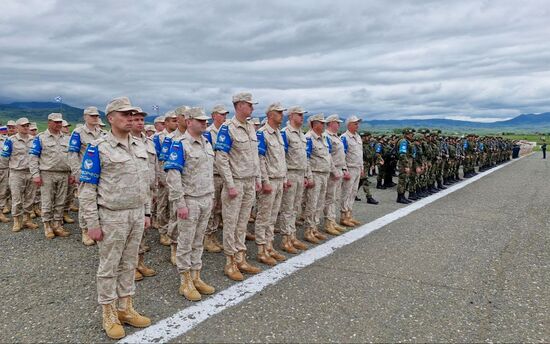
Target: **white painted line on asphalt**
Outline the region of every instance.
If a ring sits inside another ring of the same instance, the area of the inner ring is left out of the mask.
[[[492,173],[518,160],[516,159],[483,172],[452,186],[429,197],[420,200],[377,219],[310,249],[258,274],[217,293],[217,294],[180,311],[175,314],[156,323],[147,328],[134,333],[119,341],[123,343],[164,343],[184,334],[202,322],[226,309],[238,304],[255,295],[266,287],[274,284],[285,277],[329,255],[338,249],[352,243],[385,226],[411,213]]]

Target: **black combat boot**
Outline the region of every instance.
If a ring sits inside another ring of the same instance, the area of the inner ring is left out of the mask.
[[[443,183],[439,180],[437,182],[437,188],[441,190],[444,190],[448,188],[446,187],[445,187]]]
[[[419,199],[419,197],[418,197],[416,192],[409,192],[409,197],[407,198],[411,201],[415,201]]]
[[[386,189],[386,188],[382,183],[382,181],[377,181],[377,183],[376,188],[379,189]]]
[[[396,202],[399,203],[403,204],[407,204],[411,203],[404,195],[404,193],[398,193],[397,199]]]
[[[376,204],[380,203],[372,197],[368,197],[367,199],[367,203],[370,204],[378,205]]]

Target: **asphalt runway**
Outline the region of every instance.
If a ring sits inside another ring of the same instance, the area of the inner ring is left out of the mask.
[[[548,162],[531,155],[492,173],[386,226],[279,281],[239,304],[211,317],[181,336],[170,340],[174,342],[450,342],[550,342],[549,318],[550,300],[550,252]],[[0,229],[1,250],[0,287],[4,300],[0,308],[0,342],[109,342],[101,328],[101,308],[96,304],[95,273],[97,264],[96,247],[84,247],[75,226],[69,226],[74,233],[71,237],[45,241],[42,230],[11,233],[11,224],[1,224]],[[178,294],[179,276],[169,262],[169,248],[158,245],[157,231],[147,232],[147,239],[152,248],[145,260],[159,272],[156,276],[137,283],[136,308],[156,323],[193,304]],[[355,213],[361,221],[370,222],[404,206],[395,203],[396,189],[378,190],[372,190],[380,205],[367,205],[364,200],[355,204]],[[204,253],[203,278],[220,291],[235,284],[223,276],[224,255]],[[255,257],[255,246],[248,241],[249,257]],[[126,326],[127,334],[137,331]]]

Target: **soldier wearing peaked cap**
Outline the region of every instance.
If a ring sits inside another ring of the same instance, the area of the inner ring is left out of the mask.
[[[83,113],[84,125],[74,129],[69,140],[68,155],[68,160],[71,170],[71,174],[77,182],[80,178],[82,161],[87,145],[100,138],[106,134],[98,125],[100,118],[100,114],[97,107],[91,106],[85,109]],[[79,225],[82,235],[82,243],[87,246],[95,245],[95,242],[88,236],[88,227],[82,215],[82,210],[79,204],[79,213],[78,215]],[[73,224],[74,220],[68,216],[68,212],[64,212],[64,222]]]
[[[4,215],[10,211],[3,212],[8,208],[8,201],[10,197],[9,192],[9,161],[6,159],[0,158],[0,222],[5,223],[11,221]],[[9,137],[5,134],[0,134],[0,152],[2,152],[6,141]],[[7,133],[7,126],[6,131]]]
[[[157,116],[154,120],[154,127],[156,132],[161,132],[164,130],[165,126],[165,116]]]
[[[151,320],[141,315],[134,309],[132,297],[135,292],[135,272],[140,243],[143,235],[144,228],[150,226],[150,211],[147,152],[145,145],[130,134],[132,126],[132,113],[138,110],[127,97],[119,97],[109,102],[105,112],[111,127],[111,131],[88,146],[82,162],[79,193],[79,199],[90,237],[98,242],[99,260],[97,279],[98,303],[102,305],[103,315],[103,328],[109,338],[120,339],[126,335],[122,323],[141,328],[150,326]]]
[[[25,117],[17,119],[16,124],[17,134],[13,135],[5,141],[1,155],[2,159],[7,159],[10,170],[9,173],[9,181],[12,198],[12,213],[14,220],[12,231],[17,232],[24,228],[37,229],[38,225],[32,222],[30,215],[33,210],[36,189],[31,177],[29,166],[30,157],[28,151],[32,148],[33,138],[29,133],[30,122]]]
[[[29,167],[34,184],[41,189],[41,201],[42,207],[41,212],[44,225],[44,231],[46,239],[52,239],[56,236],[62,237],[66,237],[70,235],[69,231],[63,228],[63,216],[68,189],[68,184],[74,184],[75,180],[70,171],[67,154],[69,143],[69,136],[61,132],[62,124],[62,115],[59,113],[53,113],[48,116],[48,129],[35,137],[32,148],[29,151],[30,156]]]
[[[255,197],[255,193],[261,189],[261,177],[258,153],[258,141],[253,125],[245,120],[252,115],[254,103],[251,93],[239,93],[233,96],[233,102],[236,116],[220,127],[215,147],[216,155],[216,167],[224,182],[222,193],[223,240],[224,252],[226,256],[226,263],[223,271],[230,279],[239,281],[243,279],[242,272],[254,274],[262,271],[248,262],[246,258],[246,248],[245,241],[247,224]]]

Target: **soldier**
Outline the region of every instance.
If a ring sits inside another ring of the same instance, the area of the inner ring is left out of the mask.
[[[2,210],[3,214],[9,214],[11,211],[12,206],[11,193],[10,189],[8,184],[6,203],[3,209]],[[7,135],[6,139],[16,134],[17,133],[16,128],[16,122],[12,120],[7,121]],[[7,175],[9,178],[9,168],[8,171],[8,175]]]
[[[74,176],[70,174],[70,169],[67,155],[69,143],[69,136],[61,132],[62,126],[62,115],[59,113],[52,113],[48,115],[48,129],[34,138],[32,147],[29,151],[30,157],[29,166],[33,182],[37,188],[41,188],[42,220],[44,224],[44,234],[47,239],[52,239],[56,236],[62,237],[66,237],[70,235],[69,231],[63,228],[63,215],[67,194],[68,184],[75,184]]]
[[[158,133],[162,132],[165,128],[165,116],[157,116],[154,120],[154,127],[157,133]]]
[[[202,134],[206,129],[206,122],[208,118],[202,108],[190,108],[185,110],[187,121],[185,133],[180,138],[175,138],[171,147],[168,159],[165,163],[164,167],[167,172],[167,182],[170,192],[170,199],[174,200],[177,213],[177,238],[171,238],[177,240],[176,262],[181,281],[179,289],[179,293],[191,301],[201,301],[201,295],[209,295],[214,293],[216,289],[201,280],[202,259],[204,234],[210,217],[213,203],[214,183],[213,178],[214,152],[210,143]]]
[[[38,133],[37,123],[35,122],[31,122],[29,129],[29,135],[35,137]]]
[[[332,114],[325,119],[326,123],[326,128],[324,134],[327,140],[333,163],[329,181],[327,188],[324,207],[324,229],[326,233],[337,236],[346,230],[342,227],[337,224],[336,216],[337,208],[340,208],[343,180],[349,180],[350,176],[346,164],[346,155],[344,146],[338,135],[339,127],[342,122],[337,114]],[[343,221],[353,227],[350,222]]]
[[[411,202],[405,195],[405,191],[407,190],[411,173],[413,154],[413,147],[410,140],[413,140],[414,129],[407,128],[402,131],[404,136],[398,143],[399,165],[399,170],[397,190],[398,196],[396,202],[404,204],[410,204]]]
[[[126,335],[122,323],[141,328],[151,325],[150,319],[141,315],[134,309],[132,298],[135,292],[134,272],[137,265],[138,252],[144,229],[150,225],[150,213],[148,195],[149,184],[147,180],[148,172],[146,149],[142,142],[133,138],[130,134],[132,126],[132,113],[138,110],[132,106],[127,97],[120,97],[112,100],[106,107],[107,118],[111,126],[111,131],[105,136],[93,142],[85,152],[81,170],[79,197],[82,212],[91,238],[98,242],[99,260],[97,275],[98,303],[102,305],[103,315],[102,325],[108,337],[114,339],[120,339]]]
[[[144,127],[146,136],[149,138],[153,138],[152,137],[156,131],[155,127],[152,125],[145,125]]]
[[[256,219],[257,211],[257,207],[259,195],[259,192],[257,192],[256,195],[248,222],[250,223],[254,223]],[[257,132],[262,125],[259,118],[255,118],[251,117],[246,120],[254,126],[255,132]],[[252,231],[248,230],[247,231],[246,236],[246,240],[253,241],[255,241],[255,237],[254,228]]]
[[[213,179],[214,185],[213,204],[213,208],[205,234],[204,243],[204,247],[207,252],[220,253],[223,249],[223,245],[218,241],[217,234],[222,219],[221,216],[221,194],[223,185],[223,181],[215,165],[214,166],[214,175]],[[225,123],[227,115],[230,112],[222,105],[215,105],[211,112],[212,123],[205,131],[204,135],[208,140],[210,144],[214,147],[216,143],[219,130],[223,123]]]
[[[253,125],[245,120],[252,114],[254,102],[250,93],[239,93],[233,96],[233,102],[235,110],[235,116],[220,128],[216,144],[216,166],[224,182],[222,193],[223,243],[226,262],[223,273],[231,279],[238,281],[243,280],[242,272],[253,274],[259,273],[260,269],[247,262],[245,240],[247,225],[256,191],[261,189],[257,138]]]
[[[0,210],[5,208],[6,207],[9,195],[9,160],[0,158]],[[7,127],[2,127],[4,134],[0,134],[0,152],[3,151],[4,144],[8,138],[6,134],[7,134]],[[6,216],[4,212],[0,211],[0,222],[6,223],[10,221]]]
[[[74,205],[74,199],[77,187],[76,178],[75,179],[75,183],[69,184],[68,185],[67,195],[65,203],[64,212],[68,214],[70,210],[71,211],[76,212],[78,211],[78,206]],[[62,127],[61,132],[69,137],[71,136],[70,127],[72,126],[66,120],[62,120]]]
[[[170,214],[169,211],[168,190],[166,186],[166,173],[164,172],[163,165],[167,157],[172,140],[169,134],[173,132],[177,129],[177,116],[174,111],[168,111],[164,117],[164,129],[153,136],[153,141],[158,150],[158,159],[161,171],[159,181],[157,193],[156,197],[157,201],[156,208],[156,222],[158,225],[158,229],[160,236],[160,244],[166,246],[171,246],[171,241],[168,235],[169,219]],[[171,255],[171,260],[175,260],[175,256]],[[174,250],[171,251],[175,254]]]
[[[33,205],[33,211],[31,211],[30,215],[31,219],[42,216],[41,215],[41,192],[40,188],[36,187],[35,188],[34,198]],[[36,122],[31,122],[29,129],[29,134],[33,139],[37,136],[38,132],[38,130]]]
[[[307,141],[301,129],[303,124],[303,115],[308,112],[298,106],[289,107],[287,127],[282,130],[281,134],[286,145],[287,180],[289,185],[286,191],[283,193],[279,218],[279,227],[283,236],[281,248],[286,252],[293,254],[297,253],[297,250],[306,250],[308,246],[296,237],[296,223],[298,214],[301,208],[304,188],[310,188],[314,185],[312,173],[309,167],[306,146]]]
[[[347,131],[340,137],[344,147],[346,156],[346,164],[350,178],[344,181],[342,193],[343,193],[340,206],[341,214],[341,223],[344,225],[348,224],[354,226],[361,224],[352,217],[353,206],[358,189],[360,176],[365,174],[363,167],[363,157],[362,140],[357,131],[361,121],[357,116],[349,116],[346,120]]]
[[[318,244],[320,240],[327,240],[326,236],[318,231],[318,228],[325,204],[325,199],[327,191],[327,185],[331,171],[335,171],[327,138],[323,133],[325,124],[324,114],[320,113],[308,117],[310,129],[305,135],[307,142],[308,158],[313,177],[314,187],[306,190],[306,199],[304,211],[305,225],[306,227],[304,235],[304,239],[309,242],[314,244]]]
[[[279,129],[283,119],[283,111],[288,110],[279,103],[274,103],[269,105],[266,111],[267,121],[257,132],[260,169],[261,173],[262,189],[259,195],[257,205],[257,215],[255,225],[255,240],[258,248],[257,259],[260,262],[271,266],[276,265],[278,261],[282,261],[286,260],[285,256],[280,253],[273,247],[274,234],[274,228],[281,204],[283,189],[288,189],[288,184],[286,176],[287,170],[285,155],[285,145]]]
[[[160,172],[156,152],[153,141],[143,133],[144,125],[144,120],[147,115],[139,106],[134,114],[133,112],[131,134],[133,138],[142,142],[145,147],[147,154],[147,161],[148,165],[147,174],[147,181],[149,186],[148,191],[148,198],[151,203],[149,207],[151,208],[153,193],[157,186]],[[145,265],[144,255],[149,249],[145,242],[145,232],[140,242],[138,261],[134,277],[135,281],[143,280],[144,277],[151,277],[156,275],[156,271],[153,269]]]
[[[7,133],[8,137],[15,135],[17,133],[16,126],[16,122],[12,120],[9,120],[7,123]]]
[[[83,159],[85,150],[90,143],[102,137],[105,133],[98,126],[100,115],[97,108],[93,106],[90,106],[85,109],[83,113],[84,125],[80,127],[76,127],[73,131],[69,141],[68,156],[69,165],[71,169],[71,173],[77,182],[80,178],[82,159]],[[82,215],[82,210],[79,204],[79,225],[82,235],[82,243],[86,246],[91,246],[96,243],[88,236],[88,227]],[[65,212],[64,221],[70,223],[75,222],[67,215],[69,214]]]
[[[464,178],[470,178],[476,175],[475,168],[475,162],[477,150],[477,146],[475,140],[475,134],[468,134],[466,139],[463,142],[464,160],[464,164],[463,168]]]
[[[17,134],[9,138],[5,141],[1,156],[9,161],[9,181],[12,198],[12,214],[14,221],[12,231],[17,232],[24,228],[37,229],[38,225],[33,222],[30,216],[33,206],[35,195],[35,188],[32,182],[29,167],[29,156],[28,152],[32,145],[33,138],[29,135],[30,122],[25,117],[17,119],[16,124]]]

